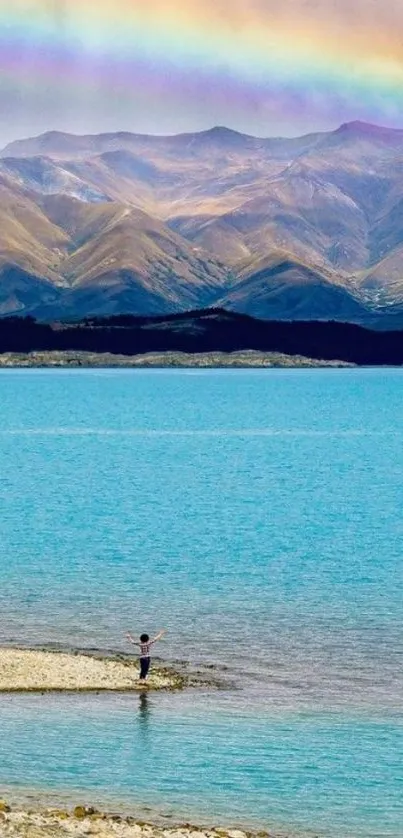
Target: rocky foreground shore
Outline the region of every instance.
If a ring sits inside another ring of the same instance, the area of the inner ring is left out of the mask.
[[[124,815],[103,813],[91,808],[80,805],[71,811],[59,809],[49,809],[38,811],[11,808],[5,801],[0,801],[0,838],[81,838],[93,835],[102,838],[274,838],[274,834],[265,831],[252,833],[239,829],[209,828],[196,827],[189,824],[169,827],[137,821],[134,817]]]
[[[111,691],[140,690],[144,689],[144,683],[139,682],[139,670],[137,660],[123,656],[112,658],[80,653],[72,653],[6,648],[0,648],[0,692],[91,691]],[[183,676],[171,669],[154,665],[151,670],[147,683],[146,689],[163,690],[180,689],[185,683]]]
[[[317,360],[298,355],[294,356],[278,353],[247,350],[232,352],[207,352],[203,353],[165,352],[128,356],[109,353],[103,353],[72,351],[34,351],[30,353],[0,353],[0,368],[19,367],[28,367],[51,368],[58,367],[77,368],[81,367],[136,368],[252,368],[300,367],[305,368],[330,367],[350,367],[355,365],[340,361]]]

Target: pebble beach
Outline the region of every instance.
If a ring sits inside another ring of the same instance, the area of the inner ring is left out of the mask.
[[[274,833],[263,832],[251,833],[240,829],[204,828],[193,826],[189,824],[167,828],[159,825],[138,821],[133,817],[118,814],[104,813],[92,808],[79,805],[72,810],[54,809],[36,810],[13,809],[4,801],[0,801],[0,838],[81,838],[88,835],[96,835],[102,838],[275,838]]]

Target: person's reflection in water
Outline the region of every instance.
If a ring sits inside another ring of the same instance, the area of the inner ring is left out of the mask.
[[[139,696],[139,723],[140,731],[145,735],[148,733],[150,717],[150,704],[148,696],[146,692],[141,692]]]

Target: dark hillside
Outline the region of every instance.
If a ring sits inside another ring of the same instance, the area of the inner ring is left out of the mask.
[[[334,322],[268,322],[218,309],[196,311],[164,317],[142,317],[120,316],[102,319],[89,319],[76,323],[41,324],[30,318],[6,318],[0,321],[0,352],[28,352],[36,350],[68,350],[117,353],[131,355],[149,352],[180,351],[189,353],[219,351],[226,352],[249,349],[305,356],[316,359],[345,361],[363,365],[403,365],[403,331],[374,331],[350,324]]]

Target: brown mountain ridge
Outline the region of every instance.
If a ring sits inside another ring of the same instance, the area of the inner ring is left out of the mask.
[[[61,319],[127,313],[153,315],[218,305],[264,319],[332,319],[387,326],[391,316],[396,326],[403,315],[403,132],[357,122],[344,125],[335,131],[292,139],[259,139],[220,127],[196,134],[151,137],[121,132],[81,137],[55,132],[9,144],[0,155],[0,315],[31,314],[40,319]]]

